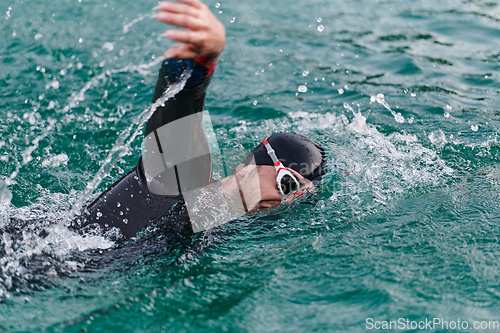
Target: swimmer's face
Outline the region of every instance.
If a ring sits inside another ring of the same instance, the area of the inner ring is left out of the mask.
[[[240,164],[235,170],[231,177],[225,178],[228,180],[226,184],[234,190],[238,187],[234,177],[237,177],[245,199],[246,204],[250,213],[279,206],[280,204],[294,200],[294,195],[290,194],[283,197],[277,188],[276,179],[276,172],[274,166],[262,165],[250,165]],[[287,168],[297,179],[301,184],[299,191],[306,191],[314,186],[311,182],[292,169]]]

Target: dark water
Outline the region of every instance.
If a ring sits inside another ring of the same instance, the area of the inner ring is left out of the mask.
[[[151,98],[162,53],[171,45],[161,34],[166,28],[153,19],[155,1],[130,2],[81,0],[42,2],[14,0],[0,3],[0,28],[4,35],[0,47],[0,164],[1,230],[0,331],[109,332],[247,332],[366,332],[368,321],[424,320],[466,321],[471,332],[474,321],[500,321],[499,154],[498,140],[500,88],[499,66],[500,6],[496,1],[297,1],[206,2],[227,28],[228,42],[208,94],[207,105],[221,148],[250,149],[264,137],[279,131],[301,132],[320,142],[327,150],[331,172],[325,177],[315,205],[294,204],[275,214],[240,220],[192,238],[170,238],[161,226],[151,228],[124,245],[98,237],[81,237],[65,229],[64,222],[71,212],[93,198],[136,163],[141,151],[141,123]],[[448,327],[436,326],[434,331],[457,331]]]

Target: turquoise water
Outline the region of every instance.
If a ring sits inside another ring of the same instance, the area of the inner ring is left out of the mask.
[[[161,34],[166,28],[153,19],[155,1],[56,0],[48,3],[8,0],[0,4],[0,28],[4,35],[0,47],[0,172],[1,224],[0,331],[108,332],[316,332],[367,332],[367,320],[467,320],[470,332],[473,321],[500,321],[500,198],[499,145],[498,140],[500,88],[499,65],[500,5],[493,1],[304,1],[207,1],[227,29],[228,41],[205,102],[222,148],[250,149],[265,136],[281,131],[302,132],[320,142],[327,150],[330,169],[313,205],[295,203],[274,214],[239,220],[193,238],[173,239],[160,228],[152,228],[121,246],[101,237],[81,237],[65,229],[64,220],[134,165],[140,153],[142,116],[150,102],[162,54],[171,44]],[[456,331],[438,326],[437,331]]]

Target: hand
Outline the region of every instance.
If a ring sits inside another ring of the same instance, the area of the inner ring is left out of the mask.
[[[166,31],[166,37],[178,43],[163,55],[167,58],[175,58],[188,59],[200,56],[207,56],[211,58],[216,58],[222,51],[224,47],[226,38],[224,26],[214,15],[207,6],[199,0],[174,0],[183,4],[167,2],[160,2],[158,8],[161,12],[156,16],[159,21],[179,27],[187,30],[170,29]]]

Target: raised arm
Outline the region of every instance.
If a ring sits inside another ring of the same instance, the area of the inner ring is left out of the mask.
[[[218,57],[224,48],[225,42],[225,30],[222,24],[206,6],[198,0],[175,0],[179,3],[161,2],[158,6],[159,12],[157,17],[159,21],[187,30],[168,29],[165,33],[168,38],[177,42],[172,48],[165,52],[166,59],[162,65],[152,102],[156,101],[172,83],[179,81],[182,73],[188,68],[192,70],[190,78],[187,82],[185,89],[163,106],[157,109],[146,125],[146,135],[164,125],[181,118],[202,111],[206,90],[216,66]]]
[[[176,0],[177,3],[161,2],[159,6],[158,20],[187,30],[167,29],[167,37],[178,43],[164,54],[167,59],[163,62],[153,98],[154,103],[173,84],[179,81],[185,69],[191,69],[191,75],[183,90],[156,109],[146,125],[145,134],[145,146],[152,148],[139,159],[138,165],[109,188],[84,210],[83,214],[72,222],[72,227],[83,233],[92,232],[112,232],[117,227],[125,237],[130,237],[148,225],[162,218],[176,202],[182,199],[182,193],[191,189],[183,184],[192,186],[204,184],[211,181],[211,157],[209,153],[185,160],[181,163],[173,163],[175,167],[169,167],[168,162],[176,159],[171,153],[173,148],[179,148],[181,152],[206,151],[208,145],[202,124],[202,112],[207,87],[225,43],[225,31],[223,26],[204,4],[197,0]],[[179,232],[189,224],[182,219],[176,219],[174,225],[168,227]],[[158,153],[162,153],[165,164],[158,165]],[[182,118],[181,122],[171,123]],[[156,188],[150,185],[160,184]]]

